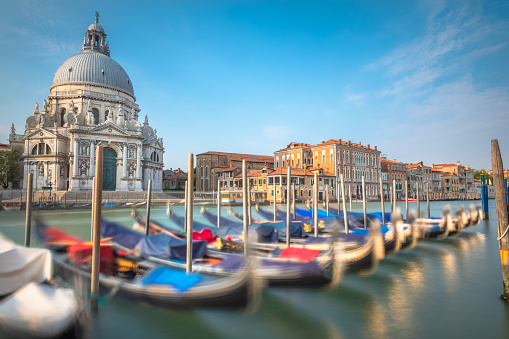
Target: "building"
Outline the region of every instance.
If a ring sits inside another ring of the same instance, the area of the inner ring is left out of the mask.
[[[169,169],[171,170],[163,170],[163,190],[184,190],[188,177],[188,173],[184,172],[179,168],[175,170]]]
[[[404,199],[405,192],[406,170],[406,164],[395,160],[390,160],[383,157],[380,159],[381,163],[381,172],[387,174],[387,187],[384,187],[385,194],[387,194],[387,188],[392,192],[393,186],[393,179],[396,183],[396,199]]]
[[[140,109],[136,101],[132,82],[123,68],[110,57],[109,42],[105,41],[107,36],[99,21],[99,16],[96,11],[95,21],[86,30],[81,52],[65,60],[54,74],[48,97],[44,101],[41,109],[37,102],[32,115],[27,118],[24,133],[18,135],[12,125],[9,143],[21,149],[23,166],[23,187],[26,187],[27,173],[33,173],[35,190],[50,187],[57,190],[90,190],[95,172],[95,146],[103,145],[103,190],[116,191],[141,191],[147,189],[149,179],[152,179],[152,190],[157,191],[162,190],[164,148],[162,139],[157,137],[157,131],[149,126],[147,115],[142,126],[138,121]]]
[[[441,182],[443,193],[441,198],[449,200],[452,199],[458,199],[460,196],[459,179],[458,175],[453,173],[447,172],[442,172],[441,177]]]
[[[377,147],[371,148],[369,144],[365,145],[348,141],[330,139],[315,145],[293,142],[287,145],[287,147],[274,152],[274,158],[275,170],[289,166],[293,168],[308,169],[321,169],[326,173],[330,173],[336,178],[336,182],[339,182],[340,174],[343,174],[346,192],[350,189],[354,198],[360,198],[362,195],[362,177],[365,177],[366,193],[367,199],[374,199],[378,197],[379,191],[378,187],[381,170],[380,163],[380,152]]]
[[[424,197],[426,193],[426,183],[432,184],[432,172],[431,167],[424,165],[422,161],[417,163],[407,163],[406,166],[407,171],[406,176],[407,181],[409,186],[408,189],[409,193],[409,197],[416,197],[417,191],[417,186],[419,189],[419,196]],[[428,188],[431,190],[431,187]]]
[[[442,195],[442,183],[441,176],[442,172],[436,169],[432,169],[432,183],[430,187],[430,198],[434,200],[441,199]]]
[[[210,151],[196,155],[196,190],[205,192],[210,191],[217,191],[217,181],[225,178],[223,176],[232,171],[224,171],[230,168],[242,169],[242,160],[244,160],[245,158],[248,169],[261,169],[266,166],[269,168],[273,168],[274,161],[272,156],[233,153]],[[220,172],[222,176],[218,176]]]

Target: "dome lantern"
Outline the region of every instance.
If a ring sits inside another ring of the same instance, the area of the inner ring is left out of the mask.
[[[99,23],[99,14],[97,11],[95,14],[95,21],[88,28],[86,32],[82,48],[82,52],[94,51],[105,55],[110,56],[109,46],[109,42],[106,42],[106,35],[103,28]]]

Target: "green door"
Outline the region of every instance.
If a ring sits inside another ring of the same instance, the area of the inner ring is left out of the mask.
[[[103,155],[103,183],[102,188],[106,191],[114,191],[116,188],[116,152],[111,148],[104,148]]]

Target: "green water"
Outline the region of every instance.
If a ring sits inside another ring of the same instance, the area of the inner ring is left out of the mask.
[[[479,338],[509,338],[509,307],[499,297],[502,291],[502,279],[497,237],[495,203],[490,199],[490,215],[492,219],[464,231],[459,237],[440,240],[423,240],[413,249],[400,252],[383,260],[374,274],[368,278],[350,274],[344,276],[338,288],[333,290],[321,289],[267,289],[262,293],[260,305],[256,311],[246,314],[233,311],[200,310],[194,311],[168,310],[136,303],[117,296],[100,306],[99,313],[92,318],[91,338],[178,338],[182,337],[219,338]],[[60,226],[73,234],[83,237],[90,237],[90,210],[58,210],[40,212],[41,216],[52,225]],[[24,238],[24,212],[4,212],[0,213],[0,231],[18,243],[22,243]],[[104,210],[104,216],[130,227],[131,221],[128,209]],[[163,207],[152,209],[151,218],[168,224]],[[440,216],[445,202],[431,202],[431,216]],[[368,203],[368,211],[379,210],[379,204]],[[448,202],[454,212],[463,202]],[[194,212],[196,219],[204,222],[197,207]],[[182,207],[174,207],[175,213],[183,215]],[[354,210],[361,211],[362,204],[354,204]],[[421,203],[421,209],[426,209],[426,205]]]

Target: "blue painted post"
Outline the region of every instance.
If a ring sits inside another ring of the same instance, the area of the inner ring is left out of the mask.
[[[481,190],[482,196],[482,207],[483,219],[488,220],[489,220],[488,205],[488,190],[485,177],[485,173],[484,171],[485,170],[481,171],[481,178],[482,192]]]

